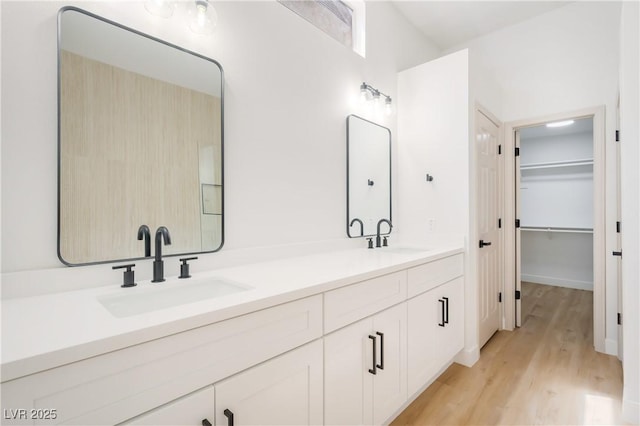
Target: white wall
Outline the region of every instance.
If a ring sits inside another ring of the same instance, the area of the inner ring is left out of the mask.
[[[478,343],[475,275],[468,242],[470,225],[469,159],[470,93],[468,52],[464,50],[437,59],[404,71],[398,74],[398,155],[400,167],[398,174],[398,229],[401,239],[405,244],[426,247],[444,243],[464,243],[467,247],[465,255],[466,276],[465,283],[465,350],[460,362],[469,365],[476,361],[479,352]],[[426,174],[433,175],[434,181],[426,181]]]
[[[623,344],[623,366],[624,382],[622,411],[624,420],[633,424],[640,423],[640,294],[639,286],[640,278],[640,175],[638,168],[640,161],[640,129],[639,125],[640,109],[640,64],[640,6],[638,2],[625,2],[622,9],[621,30],[620,81],[621,155],[622,159],[621,170],[622,192],[622,242]]]
[[[345,233],[346,189],[346,115],[353,113],[375,120],[396,132],[396,115],[379,119],[358,108],[359,83],[366,81],[396,99],[396,72],[436,57],[439,51],[405,20],[392,5],[385,2],[367,2],[367,58],[361,58],[277,2],[215,2],[220,24],[211,39],[192,34],[177,16],[168,20],[148,15],[141,2],[2,2],[2,255],[3,291],[12,283],[24,287],[37,287],[42,279],[59,278],[66,286],[116,283],[119,279],[108,266],[82,267],[66,273],[56,256],[56,167],[57,151],[56,128],[56,13],[61,6],[73,4],[123,24],[218,60],[224,68],[226,81],[225,104],[225,245],[221,253],[204,256],[193,266],[195,270],[222,266],[231,261],[228,253],[236,249],[298,245],[331,248],[341,245],[364,246],[364,241],[347,241]],[[152,265],[138,261],[138,279],[150,278]],[[28,270],[42,272],[27,285],[22,275],[9,273]],[[256,249],[252,252],[276,256],[284,251]],[[177,274],[177,264],[166,265],[167,274]]]
[[[618,75],[620,2],[574,2],[550,12],[492,33],[451,49],[469,48],[471,62],[481,65],[502,87],[503,98],[500,111],[493,111],[505,122],[535,118],[604,105],[606,109],[606,253],[617,249],[615,229],[616,213],[615,157],[615,134]],[[616,259],[609,255],[606,266],[606,332],[607,348],[615,350],[617,338],[616,322],[617,304],[617,283]]]

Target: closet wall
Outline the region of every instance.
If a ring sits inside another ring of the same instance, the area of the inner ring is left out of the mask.
[[[567,127],[551,128],[539,126],[520,130],[520,213],[521,225],[522,281],[589,290],[593,290],[593,124],[592,118],[584,118]]]

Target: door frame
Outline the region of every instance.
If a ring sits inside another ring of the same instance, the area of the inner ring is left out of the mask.
[[[515,214],[516,192],[515,181],[516,171],[516,162],[507,160],[514,158],[516,130],[561,120],[593,117],[593,173],[594,207],[593,240],[593,277],[594,281],[593,298],[593,333],[595,350],[599,352],[605,352],[605,279],[606,245],[605,230],[605,106],[599,106],[590,108],[504,123],[504,132],[505,153],[511,153],[505,156],[504,165],[505,224],[510,224],[504,228],[504,258],[505,294],[514,296],[505,298],[505,329],[512,330],[516,327],[516,302],[515,298],[516,282],[516,241]]]

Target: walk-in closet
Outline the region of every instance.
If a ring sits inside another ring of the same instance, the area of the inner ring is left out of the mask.
[[[593,290],[593,225],[594,221],[593,118],[589,117],[520,129],[520,177],[519,192],[521,239],[521,281],[586,290]]]

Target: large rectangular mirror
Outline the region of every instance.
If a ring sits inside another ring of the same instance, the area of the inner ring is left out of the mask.
[[[391,212],[391,133],[389,129],[355,115],[348,115],[347,121],[347,233],[350,238],[376,235],[378,222],[382,219],[392,221]],[[386,224],[381,225],[381,234],[389,233],[391,228]]]
[[[118,261],[145,257],[145,243],[137,239],[139,226],[147,224],[152,234],[160,226],[166,226],[170,231],[172,243],[164,251],[167,256],[216,251],[223,245],[223,70],[216,61],[167,43],[74,7],[64,7],[58,14],[58,109],[59,155],[58,256],[67,266]]]

